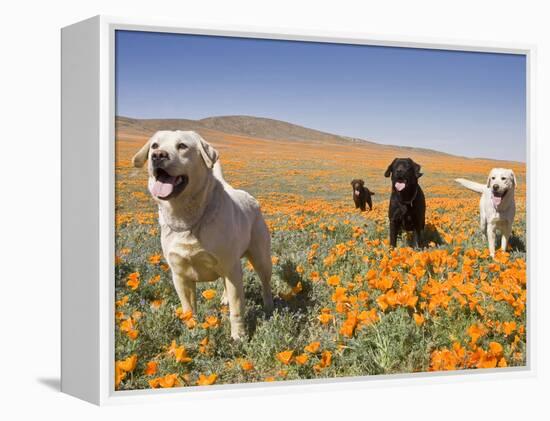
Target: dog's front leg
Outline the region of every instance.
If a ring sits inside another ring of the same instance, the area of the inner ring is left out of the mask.
[[[226,293],[229,303],[231,330],[231,337],[236,340],[243,338],[245,334],[244,315],[245,317],[245,306],[243,282],[242,277],[242,266],[241,268],[240,260],[226,277],[225,282]]]
[[[502,250],[506,252],[509,240],[509,239],[511,235],[511,229],[510,225],[507,224],[501,228],[502,233],[501,246]]]
[[[195,313],[196,309],[196,284],[194,280],[187,279],[180,275],[181,274],[173,273],[173,282],[184,312],[189,311]]]
[[[490,224],[487,228],[487,237],[490,254],[491,258],[495,256],[495,252],[496,232],[495,227]]]
[[[392,220],[390,220],[390,231],[389,235],[390,245],[392,247],[396,247],[397,242],[398,230],[398,223]]]
[[[422,234],[423,231],[419,229],[418,229],[414,231],[414,237],[416,245],[417,248],[421,248],[423,247]]]
[[[224,288],[223,293],[221,299],[221,305],[229,305],[229,302],[227,292],[227,288],[226,284],[227,284],[226,278],[223,279],[224,284]]]

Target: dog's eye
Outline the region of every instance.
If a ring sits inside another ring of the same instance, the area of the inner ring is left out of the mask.
[[[159,145],[157,144],[159,143],[153,143],[151,146],[152,149],[157,149]]]
[[[505,181],[506,179],[506,177],[501,177],[501,180]]]
[[[180,150],[186,149],[188,148],[186,144],[182,143],[179,143],[177,147]]]
[[[493,180],[495,180],[497,178],[493,176],[493,177],[490,178]]]

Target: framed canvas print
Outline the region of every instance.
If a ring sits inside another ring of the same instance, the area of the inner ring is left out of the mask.
[[[392,382],[439,381],[445,372],[457,379],[485,376],[509,377],[533,373],[530,331],[533,281],[529,276],[529,174],[533,167],[529,135],[532,48],[380,39],[349,34],[290,33],[244,28],[199,28],[96,17],[62,29],[62,391],[96,403],[269,392],[372,384],[371,379]]]

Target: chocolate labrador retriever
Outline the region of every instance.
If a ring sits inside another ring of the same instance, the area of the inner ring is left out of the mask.
[[[355,179],[351,181],[351,185],[353,189],[353,199],[356,208],[360,208],[362,212],[366,210],[366,204],[368,204],[370,210],[372,210],[372,200],[371,196],[376,193],[370,191],[364,184],[364,180],[360,179]]]
[[[389,240],[392,247],[396,246],[398,234],[403,230],[414,232],[416,245],[420,248],[422,239],[422,235],[425,225],[425,213],[426,207],[424,194],[418,183],[418,179],[423,175],[420,171],[421,166],[409,158],[395,158],[388,167],[385,173],[385,177],[391,177],[392,183],[392,190],[389,207],[389,219],[390,225]]]

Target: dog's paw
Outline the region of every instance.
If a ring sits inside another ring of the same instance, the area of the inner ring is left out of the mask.
[[[234,341],[239,342],[241,342],[245,340],[246,338],[246,334],[243,329],[243,331],[241,332],[233,332],[231,333],[231,337]]]
[[[229,301],[227,296],[224,291],[224,293],[221,298],[221,305],[227,306],[229,305]]]
[[[264,307],[263,305],[264,311],[268,317],[272,315],[274,311],[274,303],[272,299],[270,302],[264,302]]]
[[[246,332],[244,324],[239,322],[240,323],[232,323],[231,328],[231,336],[233,340],[237,341],[241,341],[245,339],[246,337]]]

